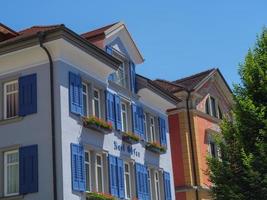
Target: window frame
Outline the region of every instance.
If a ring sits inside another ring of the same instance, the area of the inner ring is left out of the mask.
[[[8,81],[3,84],[4,90],[4,97],[3,102],[4,104],[3,103],[4,111],[4,119],[10,119],[18,117],[19,112],[19,84],[18,79],[16,79],[14,80]],[[16,101],[17,99],[18,109],[16,115],[11,117],[7,117],[7,95],[16,94],[17,92],[17,97]],[[18,90],[14,91],[8,93],[7,90],[7,86],[10,85],[14,84],[15,82],[17,85]]]
[[[85,100],[86,98],[86,109],[85,113],[82,114],[86,117],[90,116],[89,115],[89,87],[87,83],[83,81],[82,84],[82,95],[83,97],[86,96]],[[85,102],[83,102],[83,113],[84,111],[84,104]],[[85,86],[85,91],[84,93],[83,86]],[[86,115],[83,114],[87,113],[86,114]]]
[[[97,152],[95,159],[96,157],[95,162],[96,177],[95,175],[96,179],[96,191],[99,192],[104,192],[104,170],[103,155],[98,153]],[[97,174],[98,170],[98,167],[102,168],[101,169],[102,179],[101,177],[102,185],[101,191],[99,191],[98,184],[98,172]],[[101,159],[101,165],[98,165],[97,160],[98,155]]]
[[[148,175],[148,181],[150,193],[150,198],[152,198],[152,186],[153,184],[152,183],[151,170],[150,168],[147,169]]]
[[[19,195],[19,166],[20,168],[19,159],[19,151],[17,148],[16,150],[12,150],[4,152],[4,196],[6,197]],[[13,162],[12,165],[18,165],[18,192],[14,193],[9,193],[8,195],[7,188],[8,188],[7,183],[8,182],[7,177],[7,169],[9,165],[8,165],[7,160],[7,156],[11,154],[17,153],[18,155],[18,161],[14,164]]]
[[[122,130],[123,132],[127,132],[129,130],[128,117],[128,106],[126,102],[121,101],[121,114]],[[123,114],[125,114],[125,120],[126,118],[125,123],[124,125]],[[123,105],[125,106],[125,110],[122,109]]]
[[[148,113],[144,112],[143,122],[144,126],[144,134],[147,141],[148,139],[148,129],[147,131],[148,127],[147,118],[147,114]]]
[[[223,116],[223,113],[219,104],[219,103],[218,99],[210,95],[206,98],[205,103],[205,113],[210,116],[213,117],[214,117],[221,120]],[[214,101],[214,107],[213,105],[212,101],[213,103]]]
[[[85,155],[87,152],[88,156],[88,160],[87,162],[85,158],[85,171],[86,169],[86,165],[88,165],[88,170],[89,178],[87,177],[87,173],[85,173],[86,175],[86,191],[84,192],[92,192],[92,176],[91,169],[92,165],[91,158],[91,152],[89,150],[85,150]],[[89,186],[89,190],[87,190],[87,186]],[[86,156],[85,157],[86,159]],[[87,181],[88,180],[90,181]]]
[[[100,118],[101,118],[101,94],[99,89],[95,88],[93,88],[92,103],[92,112],[93,116]],[[95,101],[98,101],[98,104],[99,116],[96,116],[95,103]],[[97,92],[98,94],[98,98],[95,98],[95,97],[94,93]]]
[[[154,200],[160,200],[161,196],[160,187],[160,180],[159,173],[160,175],[159,171],[155,170],[154,173],[154,183],[155,197],[156,199]],[[157,180],[156,178],[157,176]]]
[[[125,195],[125,199],[131,199],[132,197],[132,189],[131,186],[132,188],[131,180],[132,182],[131,177],[131,168],[130,168],[131,166],[129,162],[124,162],[124,179]],[[129,198],[127,195],[127,183],[126,178],[127,174],[129,177]],[[128,167],[128,172],[126,172],[125,168],[126,164]]]
[[[155,121],[156,123],[156,121],[154,116],[149,116],[149,128],[150,142],[157,142],[156,127]],[[151,120],[152,118],[153,123],[153,127],[152,125]],[[152,132],[153,129],[153,134]]]

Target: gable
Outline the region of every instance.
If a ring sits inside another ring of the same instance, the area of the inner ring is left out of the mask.
[[[223,113],[228,113],[233,104],[232,95],[228,89],[225,85],[220,79],[220,77],[216,76],[216,73],[215,76],[212,77],[206,82],[197,90],[197,95],[198,93],[200,98],[199,98],[196,105],[197,110],[199,110],[203,112],[205,112],[205,104],[208,97],[210,96],[214,98],[215,98]]]
[[[126,55],[136,64],[140,64],[143,63],[144,60],[139,50],[133,40],[130,34],[123,23],[119,23],[106,30],[105,33],[106,37],[104,43],[105,47],[107,45],[112,45],[120,51]]]

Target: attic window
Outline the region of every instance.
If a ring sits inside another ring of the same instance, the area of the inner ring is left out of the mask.
[[[205,103],[205,113],[213,117],[215,117],[219,119],[222,119],[223,118],[223,114],[218,102],[218,100],[211,96],[208,96]]]

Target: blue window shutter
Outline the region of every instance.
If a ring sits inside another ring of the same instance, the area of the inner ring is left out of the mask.
[[[130,74],[131,80],[130,78],[131,82],[131,91],[134,93],[136,93],[136,78],[135,65],[134,63],[130,61],[129,66],[130,64]]]
[[[145,166],[143,166],[143,170],[144,184],[144,194],[145,200],[149,200],[150,198],[149,188],[148,179],[148,174],[147,167]]]
[[[125,197],[124,179],[124,164],[122,159],[117,158],[118,175],[118,188],[119,198],[124,199]]]
[[[83,192],[85,191],[86,183],[85,171],[84,156],[84,147],[78,144],[73,144],[72,142],[71,147],[71,160],[72,178],[72,189],[75,191]]]
[[[170,174],[168,172],[164,172],[164,186],[165,196],[165,200],[169,200],[173,199],[171,197],[171,187],[170,178]]]
[[[120,196],[119,195],[118,190],[117,168],[117,158],[115,156],[109,155],[109,177],[110,187],[110,191],[111,195],[112,195],[116,197]]]
[[[30,75],[19,77],[19,116],[24,116],[30,114],[36,113],[37,111],[37,76],[36,74],[32,74]]]
[[[117,130],[121,130],[122,129],[122,125],[121,112],[121,100],[119,96],[117,95],[114,96],[115,100],[115,112],[116,124],[116,128]]]
[[[19,190],[20,194],[22,194],[33,193],[38,192],[38,146],[36,145],[30,145],[32,146],[27,146],[19,148]]]
[[[82,81],[80,76],[71,72],[69,72],[69,97],[70,111],[75,114],[80,115],[84,114],[83,113],[83,106],[82,89]]]
[[[115,105],[114,94],[113,94],[108,91],[106,91],[106,117],[108,122],[112,123],[112,126],[115,127]]]
[[[161,145],[167,146],[165,145],[167,145],[166,130],[166,123],[165,119],[159,117],[159,125],[160,139]]]
[[[148,176],[147,167],[143,165],[140,165],[140,178],[141,176],[140,180],[141,184],[140,182],[141,186],[141,196],[143,196],[139,199],[145,200],[149,200],[150,198],[149,188],[148,181]]]
[[[144,132],[144,114],[143,109],[140,105],[138,108],[139,112],[138,110],[139,124],[139,129],[140,135],[142,139],[145,139]]]
[[[142,184],[142,165],[138,163],[135,164],[136,181],[136,186],[137,198],[141,200],[143,199]]]
[[[132,104],[132,116],[133,120],[132,118],[133,124],[133,132],[136,134],[140,135],[138,123],[139,119],[138,121],[138,108],[136,104]]]

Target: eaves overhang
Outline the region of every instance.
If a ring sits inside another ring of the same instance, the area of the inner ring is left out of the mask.
[[[151,80],[145,77],[138,74],[137,73],[137,78],[139,78],[142,82],[141,87],[145,87],[156,93],[156,94],[160,96],[171,103],[171,104],[175,105],[180,102],[183,101],[171,93],[166,90],[162,88],[156,84]],[[141,89],[143,88],[139,88],[137,89]]]
[[[79,48],[90,55],[106,64],[108,66],[114,69],[115,70],[117,70],[121,64],[121,61],[110,55],[103,50],[90,43],[90,42],[83,38],[79,35],[66,27],[62,25],[58,27],[50,30],[44,31],[45,35],[44,43],[59,39],[61,38],[69,42],[73,45]],[[24,48],[28,48],[39,44],[38,33],[34,33],[26,36],[22,35],[9,39],[0,43],[0,56],[6,54],[24,49]]]

